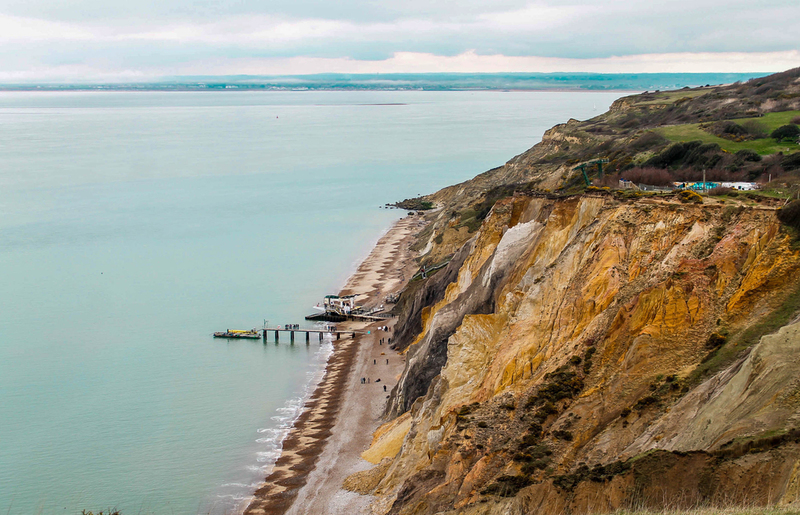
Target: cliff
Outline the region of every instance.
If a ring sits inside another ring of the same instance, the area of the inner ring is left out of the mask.
[[[763,197],[651,196],[601,190],[570,194],[568,162],[589,153],[593,137],[568,134],[590,122],[571,121],[550,131],[540,145],[501,168],[430,196],[441,207],[417,242],[428,264],[441,264],[438,272],[409,284],[396,308],[400,315],[393,345],[407,354],[406,366],[387,403],[386,421],[364,456],[377,466],[347,479],[347,488],[376,496],[372,509],[375,514],[451,514],[594,513],[632,506],[657,508],[732,503],[763,504],[793,502],[800,492],[800,346],[800,258],[796,231],[781,224],[775,214],[785,201]],[[604,118],[590,123],[606,123],[632,109],[647,113],[643,120],[684,117],[635,97],[618,101]],[[703,104],[705,111],[732,117],[752,104],[720,101]],[[616,135],[613,145],[626,148],[642,134]],[[789,73],[785,87],[800,86],[797,77]],[[562,190],[558,195],[545,190],[543,183]]]
[[[797,324],[751,347],[754,330],[788,302],[797,302],[796,277],[800,256],[779,226],[772,207],[743,208],[720,204],[689,205],[661,200],[618,201],[613,196],[581,196],[558,201],[519,195],[499,202],[465,249],[466,256],[440,299],[422,314],[423,328],[408,348],[407,368],[391,397],[390,414],[410,413],[411,424],[396,425],[404,443],[396,456],[374,456],[393,460],[381,469],[375,489],[383,513],[510,513],[534,510],[550,513],[662,501],[664,496],[689,502],[738,492],[750,499],[777,501],[794,494],[798,448],[792,438],[753,454],[719,453],[743,441],[781,434],[794,428],[800,405]],[[761,485],[743,485],[738,479],[758,469]]]

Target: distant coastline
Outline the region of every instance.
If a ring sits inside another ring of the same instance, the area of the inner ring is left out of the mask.
[[[425,74],[328,74],[273,76],[194,76],[166,77],[149,81],[104,83],[98,82],[68,83],[38,82],[0,84],[0,91],[249,91],[499,91],[642,91],[676,89],[730,83],[747,80],[765,75],[760,73],[657,73],[635,74],[561,73],[429,73]]]

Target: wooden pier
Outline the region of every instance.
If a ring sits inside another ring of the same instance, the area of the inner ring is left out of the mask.
[[[302,328],[269,327],[261,328],[263,340],[267,341],[268,337],[268,333],[273,333],[275,343],[279,342],[280,332],[289,333],[290,337],[290,342],[294,344],[295,338],[295,333],[304,333],[306,343],[310,343],[311,334],[317,334],[319,341],[322,341],[323,335],[328,334],[335,335],[336,340],[340,340],[343,335],[349,335],[353,338],[359,334],[370,334],[370,331],[350,330],[339,330],[335,328],[314,329]]]

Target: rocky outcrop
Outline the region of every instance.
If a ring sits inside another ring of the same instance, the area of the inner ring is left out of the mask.
[[[417,300],[402,322],[412,328],[403,337],[408,346],[406,367],[390,400],[390,416],[405,415],[404,423],[387,426],[388,441],[403,441],[396,456],[368,474],[375,513],[548,513],[602,511],[654,499],[692,502],[716,499],[733,490],[755,502],[782,500],[797,490],[798,446],[793,430],[800,415],[798,326],[790,326],[758,343],[758,335],[787,316],[786,302],[797,303],[799,256],[776,220],[774,208],[735,206],[720,203],[682,204],[676,200],[639,199],[625,202],[609,195],[584,195],[559,200],[518,195],[500,200],[442,277],[416,287]],[[375,461],[397,448],[384,444],[374,452]],[[745,440],[755,442],[743,454],[737,451]]]

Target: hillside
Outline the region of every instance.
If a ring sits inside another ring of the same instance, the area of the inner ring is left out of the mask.
[[[388,401],[385,424],[377,433],[367,456],[377,466],[348,478],[346,488],[374,496],[373,513],[411,514],[590,513],[642,507],[789,503],[800,494],[800,360],[797,356],[800,343],[800,254],[796,230],[781,224],[775,214],[785,203],[774,183],[766,194],[706,196],[683,194],[653,195],[585,188],[576,164],[599,157],[607,158],[610,178],[647,166],[677,177],[695,173],[744,174],[753,181],[770,174],[791,195],[798,153],[795,141],[772,153],[761,134],[722,140],[749,146],[739,155],[714,142],[682,143],[690,126],[714,137],[721,122],[748,118],[774,125],[791,119],[800,107],[800,69],[742,84],[620,98],[607,113],[584,123],[573,120],[548,131],[541,143],[503,166],[423,199],[440,207],[426,216],[433,222],[417,239],[425,263],[446,265],[426,278],[411,282],[395,308],[399,315],[393,346],[406,352],[406,367]]]
[[[794,176],[800,172],[800,144],[786,141],[777,144],[768,134],[780,125],[800,121],[800,68],[739,84],[641,94],[622,98],[613,103],[608,112],[587,121],[570,120],[547,131],[539,144],[509,161],[503,166],[486,172],[466,182],[448,187],[421,199],[443,207],[426,236],[445,238],[447,244],[426,258],[429,264],[450,255],[471,237],[490,207],[499,198],[520,190],[561,193],[576,193],[584,189],[582,174],[574,168],[579,164],[600,158],[610,160],[604,167],[606,177],[600,180],[596,166],[588,166],[587,173],[599,186],[616,185],[618,178],[643,170],[661,169],[669,172],[674,180],[701,180],[704,168],[709,180],[733,180],[764,181],[784,175]],[[733,127],[744,127],[753,133],[735,134],[723,132]],[[453,225],[461,229],[458,235],[444,229]],[[412,202],[404,205],[411,207],[420,204]]]

